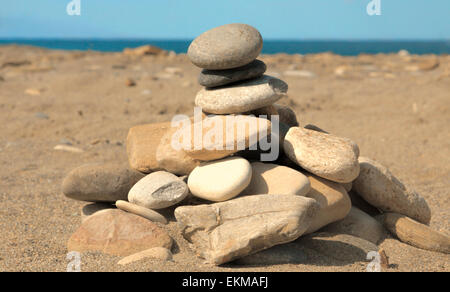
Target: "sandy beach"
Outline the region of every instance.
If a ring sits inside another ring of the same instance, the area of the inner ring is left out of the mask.
[[[68,199],[61,192],[62,179],[75,167],[93,162],[127,161],[125,142],[129,127],[141,124],[168,121],[176,114],[192,115],[195,95],[202,87],[196,82],[200,69],[192,65],[185,54],[164,53],[141,56],[131,54],[50,50],[32,47],[8,45],[0,47],[0,176],[0,271],[67,271],[67,240],[81,223],[80,210],[86,203]],[[279,102],[294,108],[301,125],[314,124],[337,136],[348,137],[358,144],[362,155],[375,159],[390,169],[398,178],[418,191],[427,201],[432,211],[431,228],[450,236],[450,76],[450,56],[395,54],[362,55],[350,57],[324,53],[309,55],[263,55],[259,58],[267,64],[268,70],[266,74],[281,78],[289,84],[288,97]],[[123,267],[116,264],[120,258],[99,253],[82,254],[82,271],[365,271],[368,261],[340,260],[314,250],[305,250],[305,263],[262,266],[244,266],[229,264],[217,267],[206,264],[191,251],[179,232],[171,208],[166,213],[171,223],[159,226],[167,230],[175,242],[172,251],[175,259],[171,262],[147,260]],[[402,243],[387,232],[379,247],[386,251],[391,266],[386,271],[450,271],[450,255],[421,250]],[[83,149],[81,154],[52,149],[59,143]]]

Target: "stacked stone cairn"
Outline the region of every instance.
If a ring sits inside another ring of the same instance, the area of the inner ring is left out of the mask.
[[[193,116],[170,122],[135,126],[129,130],[127,141],[128,165],[84,165],[72,171],[63,181],[63,193],[70,198],[94,203],[82,208],[82,226],[69,238],[68,247],[70,251],[98,251],[125,257],[118,263],[125,264],[145,258],[171,259],[172,240],[165,227],[168,221],[177,221],[176,227],[198,256],[213,264],[218,265],[237,260],[241,263],[273,263],[270,259],[283,257],[275,247],[285,246],[284,253],[297,253],[296,247],[307,246],[315,248],[313,239],[334,238],[338,240],[363,243],[368,251],[378,251],[377,245],[383,237],[384,226],[402,241],[420,248],[446,253],[450,252],[450,238],[428,228],[432,213],[424,198],[402,183],[386,168],[373,160],[359,156],[359,148],[353,141],[330,134],[313,125],[299,126],[294,112],[289,108],[274,103],[287,95],[288,85],[280,79],[265,75],[266,65],[257,58],[262,49],[263,41],[259,32],[253,27],[243,24],[230,24],[215,28],[200,35],[189,47],[188,56],[193,64],[203,69],[198,81],[204,88],[197,95],[195,101],[197,109]],[[263,149],[263,140],[279,150]],[[295,261],[295,257],[288,256],[286,262]],[[176,141],[184,147],[174,147]]]

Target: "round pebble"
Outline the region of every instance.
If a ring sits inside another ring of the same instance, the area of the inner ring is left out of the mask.
[[[261,36],[257,29],[249,25],[235,23],[217,27],[203,33],[194,40],[189,47],[187,55],[193,64],[201,68],[215,70],[228,69],[240,67],[250,63],[260,54],[263,45],[263,41]]]

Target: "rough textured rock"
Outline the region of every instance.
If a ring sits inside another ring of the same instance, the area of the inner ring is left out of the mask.
[[[81,210],[81,222],[83,222],[88,218],[93,215],[96,214],[101,211],[109,209],[114,209],[114,207],[112,204],[104,203],[91,203],[93,204],[88,204],[82,207]]]
[[[120,200],[116,202],[117,209],[118,208],[125,211],[142,217],[154,222],[158,222],[163,224],[167,224],[167,221],[165,217],[157,212],[153,210],[125,201]]]
[[[259,60],[254,60],[254,61],[244,66],[237,68],[225,70],[210,70],[204,69],[200,74],[198,80],[200,85],[211,88],[225,85],[262,76],[266,70],[266,66],[265,63]]]
[[[395,213],[387,213],[382,215],[384,226],[401,241],[408,244],[422,249],[450,254],[450,237],[433,230],[430,227],[415,221],[407,217],[407,216]]]
[[[250,25],[234,23],[217,27],[205,32],[196,38],[189,46],[187,54],[192,63],[200,68],[216,70],[224,69],[228,69],[240,67],[250,63],[258,56],[262,49],[263,41],[260,32]]]
[[[132,168],[141,172],[147,173],[161,169],[156,158],[156,152],[162,138],[171,127],[171,123],[167,122],[168,123],[160,123],[140,125],[130,128],[127,138],[127,151],[129,163]]]
[[[203,89],[198,92],[195,101],[196,106],[201,107],[204,112],[216,114],[229,114],[247,112],[270,105],[286,95],[289,86],[281,80],[270,76],[265,75],[259,78],[239,83],[231,86],[212,89]]]
[[[117,263],[120,265],[126,265],[139,261],[146,259],[155,259],[159,260],[166,261],[172,260],[172,253],[167,248],[159,247],[155,247],[147,250],[142,251],[135,254],[133,254],[122,259]]]
[[[204,161],[208,161],[220,159],[257,144],[261,140],[267,137],[271,132],[271,124],[268,120],[260,118],[241,115],[233,116],[215,116],[206,118],[200,123],[194,123],[188,127],[183,128],[183,131],[190,131],[191,143],[189,149],[184,150],[192,159]],[[199,147],[196,147],[198,142]]]
[[[349,263],[360,262],[367,262],[367,254],[372,251],[378,251],[378,247],[374,244],[361,238],[345,234],[336,234],[324,232],[312,234],[302,237],[295,242],[307,248],[315,251],[325,256]]]
[[[277,104],[273,104],[276,109],[279,116],[279,121],[289,126],[290,127],[298,127],[299,125],[296,114],[295,113],[292,109],[287,106]]]
[[[336,136],[298,127],[291,127],[285,137],[284,144],[285,154],[293,161],[303,168],[316,175],[336,182],[345,183],[353,181],[359,175],[359,165],[358,160],[359,150],[357,145],[349,139],[337,137]]]
[[[198,255],[204,258],[209,262],[218,265],[249,255],[276,245],[293,241],[302,235],[312,221],[319,207],[314,200],[300,196],[286,195],[257,195],[243,197],[225,202],[208,205],[178,207],[175,211],[175,216],[180,225],[182,234],[186,240],[192,243]]]
[[[171,128],[161,139],[160,143],[156,151],[156,159],[157,163],[160,168],[177,175],[189,175],[192,170],[200,164],[200,162],[187,154],[183,149],[176,149],[172,147],[171,143],[173,136],[177,131],[177,128]]]
[[[319,203],[320,209],[317,215],[305,233],[307,234],[312,233],[329,224],[343,219],[347,216],[351,208],[351,201],[345,189],[339,184],[308,174],[306,174],[311,184],[311,191],[305,196],[314,199]]]
[[[127,256],[154,247],[164,247],[170,249],[172,245],[172,240],[166,231],[162,230],[150,221],[139,216],[116,209],[105,210],[100,213],[88,218],[70,238],[68,242],[68,250],[81,252],[92,251],[100,251],[104,253],[119,256]]]
[[[185,199],[189,191],[186,183],[171,173],[163,171],[157,171],[146,176],[134,185],[128,193],[128,201],[137,205],[150,209],[163,209],[174,205]]]
[[[372,205],[386,212],[394,212],[403,214],[420,222],[426,224],[430,223],[431,217],[431,210],[423,197],[422,197],[412,189],[402,183],[385,167],[377,162],[365,157],[359,157],[361,171],[359,176],[353,183],[353,190]]]
[[[383,236],[384,232],[383,226],[375,219],[364,212],[355,207],[352,207],[348,215],[342,220],[331,224],[325,227],[323,231],[334,233],[340,233],[352,235],[369,241],[375,244],[377,244]]]
[[[252,178],[249,186],[241,193],[245,195],[270,194],[278,194],[305,195],[311,190],[310,182],[308,178],[300,172],[291,168],[274,164],[257,162],[251,163],[252,169]]]
[[[252,172],[250,163],[246,160],[240,157],[231,157],[220,160],[204,163],[194,169],[188,178],[188,183],[189,189],[194,196],[207,200],[214,201],[223,201],[228,200],[240,194],[249,184],[251,180]]]
[[[63,193],[69,198],[77,200],[93,202],[114,202],[122,199],[126,199],[128,192],[135,183],[145,176],[138,172],[128,168],[125,164],[87,164],[79,167],[70,172],[63,181],[62,188]]]

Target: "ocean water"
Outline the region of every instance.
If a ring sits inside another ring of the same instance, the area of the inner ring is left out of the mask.
[[[352,56],[364,53],[370,54],[383,53],[393,53],[403,49],[408,51],[413,54],[450,54],[450,40],[444,41],[339,41],[315,41],[307,40],[303,41],[293,40],[264,40],[263,54],[285,53],[290,54],[302,54],[326,52],[331,52],[342,55]],[[87,40],[47,39],[43,40],[19,39],[5,39],[0,41],[0,45],[5,44],[21,44],[55,49],[72,50],[91,50],[109,52],[114,52],[121,51],[125,48],[130,48],[148,44],[160,47],[160,48],[178,53],[186,53],[191,40],[154,40],[150,39],[134,40]]]

